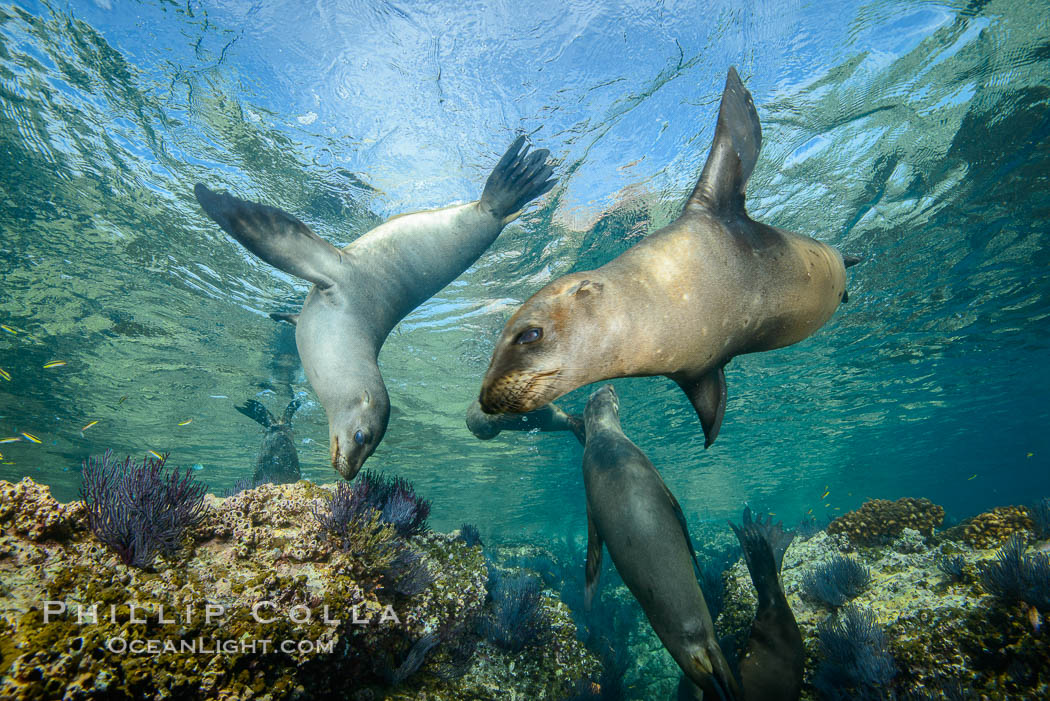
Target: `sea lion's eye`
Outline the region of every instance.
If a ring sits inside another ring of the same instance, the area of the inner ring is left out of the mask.
[[[357,430],[355,434],[354,433],[354,438],[355,442],[359,445],[364,445],[365,441],[365,436],[362,430]]]
[[[535,342],[541,339],[543,335],[542,329],[537,327],[532,327],[520,333],[514,342],[516,344],[526,344]]]

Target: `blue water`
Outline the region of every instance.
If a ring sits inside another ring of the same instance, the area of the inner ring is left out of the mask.
[[[1050,4],[1043,2],[628,3],[570,3],[144,2],[0,4],[0,325],[0,369],[0,437],[32,433],[42,441],[1,444],[0,480],[32,476],[64,499],[75,498],[82,459],[111,447],[118,453],[169,452],[217,491],[250,474],[263,432],[232,406],[255,397],[277,414],[294,395],[305,399],[294,423],[305,478],[332,482],[325,415],[299,367],[291,330],[268,319],[271,310],[296,310],[309,287],[252,257],[203,215],[191,191],[197,181],[291,211],[332,242],[342,246],[390,215],[475,199],[493,163],[518,132],[552,152],[560,182],[553,194],[510,226],[471,270],[400,323],[379,357],[395,409],[385,440],[366,466],[406,476],[434,503],[432,522],[441,530],[476,521],[484,536],[579,533],[584,527],[580,448],[569,435],[504,434],[490,442],[476,441],[463,424],[502,324],[523,300],[557,275],[601,265],[676,216],[706,157],[727,66],[735,64],[756,99],[765,145],[748,190],[753,217],[816,238],[866,259],[849,273],[849,300],[815,336],[783,350],[738,358],[727,369],[729,405],[718,443],[705,452],[698,420],[677,387],[663,377],[618,381],[626,433],[652,458],[693,523],[725,519],[748,501],[793,521],[811,509],[822,519],[855,508],[867,497],[925,496],[945,506],[951,519],[1050,494]],[[566,409],[581,410],[588,388],[559,400]]]

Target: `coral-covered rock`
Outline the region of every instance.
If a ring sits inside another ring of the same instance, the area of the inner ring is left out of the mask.
[[[486,568],[482,551],[453,536],[432,532],[403,539],[389,523],[369,526],[378,538],[347,542],[321,536],[310,509],[317,499],[328,498],[332,491],[305,483],[263,486],[223,500],[208,497],[212,508],[174,556],[159,555],[153,572],[127,566],[83,528],[62,541],[30,540],[27,517],[45,508],[69,518],[43,488],[26,479],[20,488],[37,508],[28,509],[3,501],[0,559],[0,699],[89,698],[126,699],[153,698],[236,699],[383,698],[477,699],[482,698],[564,698],[577,681],[594,673],[599,664],[575,638],[575,628],[565,607],[545,594],[544,644],[511,655],[480,639],[475,626],[486,604]],[[390,537],[426,566],[430,583],[409,595],[387,586],[377,549]]]
[[[63,506],[52,497],[48,486],[38,484],[27,477],[16,483],[0,481],[0,528],[5,533],[12,533],[34,541],[67,538],[80,524],[83,512],[82,502],[76,502],[72,505]]]
[[[829,534],[844,534],[854,545],[869,546],[883,545],[902,535],[906,528],[913,530],[924,536],[928,536],[942,523],[944,516],[943,508],[924,498],[902,498],[895,501],[877,499],[867,501],[857,510],[843,515],[829,524],[827,530]]]
[[[1022,506],[1006,506],[995,508],[972,518],[963,528],[963,540],[975,548],[982,549],[996,548],[1007,541],[1010,536],[1016,533],[1028,538],[1032,536],[1034,529],[1032,520],[1029,516],[1026,508]]]

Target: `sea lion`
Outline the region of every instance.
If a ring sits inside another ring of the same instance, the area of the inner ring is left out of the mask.
[[[782,588],[779,577],[783,556],[795,533],[783,530],[783,523],[772,524],[772,518],[752,520],[750,508],[745,507],[742,526],[729,524],[737,536],[756,592],[758,604],[745,655],[740,664],[740,674],[745,701],[797,701],[800,697],[805,656],[802,636]]]
[[[261,448],[257,457],[253,481],[255,485],[270,483],[280,484],[300,481],[301,476],[299,461],[294,443],[291,422],[292,417],[301,404],[300,400],[295,399],[288,404],[280,420],[275,420],[272,414],[257,400],[247,400],[244,406],[234,406],[236,410],[261,424],[266,430]]]
[[[529,412],[584,384],[617,377],[666,375],[684,390],[700,417],[708,447],[716,438],[725,411],[726,389],[723,367],[736,355],[774,349],[800,341],[821,327],[845,298],[845,268],[859,259],[843,259],[838,251],[807,236],[780,230],[750,219],[744,207],[745,187],[759,155],[761,131],[753,100],[731,67],[722,98],[714,140],[701,176],[678,219],[649,236],[606,265],[592,271],[572,273],[556,279],[536,293],[507,321],[479,391],[481,406],[486,413]]]
[[[476,399],[469,407],[466,414],[466,424],[474,436],[482,440],[489,440],[495,437],[503,430],[529,431],[534,430],[545,431],[571,431],[582,445],[585,441],[582,416],[568,414],[553,404],[549,404],[534,411],[523,414],[505,414],[493,415],[484,413]]]
[[[643,609],[658,637],[687,677],[705,692],[704,698],[734,699],[740,691],[715,637],[712,621],[698,581],[699,567],[681,508],[648,458],[622,433],[617,395],[610,384],[592,393],[584,413],[586,441],[582,464],[586,496],[588,528],[584,605],[588,611],[598,587],[603,546],[607,547],[618,572]]]
[[[329,421],[331,463],[346,480],[352,479],[383,438],[389,421],[390,405],[387,390],[376,361],[381,346],[394,326],[407,314],[462,274],[489,246],[527,203],[553,188],[552,167],[546,164],[548,150],[523,151],[524,136],[516,139],[490,174],[479,202],[397,216],[372,229],[341,250],[324,241],[300,221],[279,209],[216,193],[198,183],[194,192],[204,211],[230,235],[264,261],[288,273],[315,283],[298,316],[284,314],[277,317],[296,323],[296,342],[305,373],[326,411]]]

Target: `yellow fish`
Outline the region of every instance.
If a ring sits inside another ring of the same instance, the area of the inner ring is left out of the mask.
[[[17,335],[17,331],[6,325],[0,325],[0,329],[2,329],[12,334],[13,335]]]
[[[7,437],[0,440],[0,444],[8,443],[17,442],[21,441],[21,438],[17,437]]]
[[[99,420],[93,420],[86,425],[82,427],[81,432],[85,431],[89,429],[99,423]]]
[[[159,460],[163,460],[163,456],[153,450],[150,450],[147,452]]]
[[[830,493],[829,489],[828,491],[825,491],[821,498],[821,499],[825,499]]]
[[[55,361],[51,361],[43,365],[43,368],[46,369],[54,368],[64,366],[67,364],[66,361],[57,360]]]
[[[811,508],[805,513],[810,514],[814,513],[813,512],[813,509]]]
[[[968,478],[967,477],[967,481],[970,481],[976,478],[977,476],[976,472],[975,474],[974,474]]]
[[[189,424],[194,420],[191,418],[176,424],[179,426],[184,426]]]
[[[21,432],[21,436],[32,442],[41,445],[42,441],[34,435],[26,432]]]
[[[118,402],[118,406],[122,404],[123,402],[127,400],[128,396],[129,395],[123,395]]]
[[[2,369],[0,369],[0,377],[1,377],[5,380],[9,381],[12,379],[11,378],[10,374],[6,371]]]
[[[1026,458],[1030,458],[1033,457],[1034,453],[1030,452],[1029,451],[1026,455]],[[7,379],[9,379],[8,377]]]

